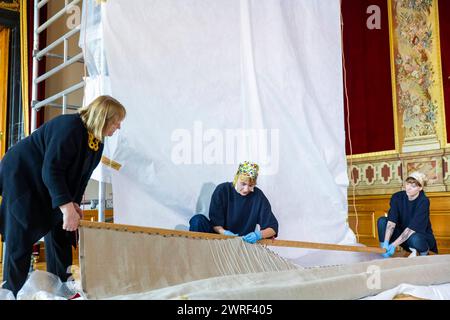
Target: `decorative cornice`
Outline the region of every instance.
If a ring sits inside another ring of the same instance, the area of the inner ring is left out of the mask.
[[[394,156],[398,155],[398,152],[395,150],[388,150],[386,151],[374,152],[368,153],[349,155],[347,156],[347,160],[355,160],[366,159],[383,158],[383,159],[387,156]]]
[[[418,170],[424,172],[428,178],[428,183],[426,190],[433,192],[447,191],[450,190],[450,165],[449,161],[450,157],[450,149],[446,148],[437,150],[398,154],[394,156],[376,157],[361,159],[357,161],[347,161],[348,166],[349,190],[355,189],[355,193],[358,195],[368,194],[372,195],[381,194],[391,194],[401,189],[406,175],[412,171]]]

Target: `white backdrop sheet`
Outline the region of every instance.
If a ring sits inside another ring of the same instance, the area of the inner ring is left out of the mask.
[[[115,222],[119,223],[167,228],[186,229],[191,216],[197,213],[208,215],[210,197],[217,184],[232,180],[239,163],[245,159],[261,164],[258,186],[265,193],[280,224],[279,239],[337,243],[352,243],[356,240],[347,223],[347,191],[348,181],[346,168],[341,53],[339,0],[133,0],[113,0],[102,4],[102,30],[111,94],[127,107],[127,116],[117,137],[117,146],[113,154],[105,154],[123,165],[121,170],[112,175]],[[279,253],[290,259],[303,255],[305,251],[280,249]]]

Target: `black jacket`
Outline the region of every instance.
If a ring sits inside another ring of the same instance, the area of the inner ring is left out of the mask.
[[[7,238],[8,232],[13,232],[18,227],[23,228],[30,237],[31,242],[37,241],[46,234],[54,224],[62,220],[62,216],[59,206],[72,201],[80,204],[83,195],[92,172],[99,163],[104,145],[100,143],[98,151],[94,151],[88,147],[88,133],[78,113],[59,116],[44,124],[31,135],[10,148],[0,163],[0,193],[3,198],[0,208],[0,233]]]

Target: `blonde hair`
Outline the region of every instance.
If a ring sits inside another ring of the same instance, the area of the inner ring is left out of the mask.
[[[240,173],[242,174],[236,174],[233,181],[233,186],[235,187],[238,180],[240,178],[241,181],[245,183],[256,185],[256,179],[255,179],[244,173]]]
[[[106,128],[112,121],[123,120],[126,115],[126,111],[124,107],[120,102],[113,98],[107,95],[103,95],[98,97],[88,105],[80,109],[79,112],[80,116],[88,131],[92,133],[95,137],[101,141],[103,141],[104,136],[103,135],[104,128]]]

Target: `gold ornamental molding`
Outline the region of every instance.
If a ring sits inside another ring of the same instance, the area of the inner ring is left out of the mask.
[[[396,150],[388,150],[386,151],[374,152],[368,153],[349,155],[347,156],[347,160],[351,160],[356,161],[364,159],[382,158],[383,159],[387,157],[398,155],[398,151]]]
[[[4,9],[14,11],[19,11],[20,9],[20,7],[19,0],[11,0],[9,1],[0,1],[0,9]]]
[[[28,41],[27,36],[28,32],[27,15],[28,10],[27,5],[27,0],[20,0],[20,33],[21,53],[21,85],[22,101],[22,105],[24,124],[24,135],[27,136],[29,135],[29,117],[30,119],[29,110],[29,103],[28,105],[29,97],[29,83],[28,74],[29,70],[28,61]]]

